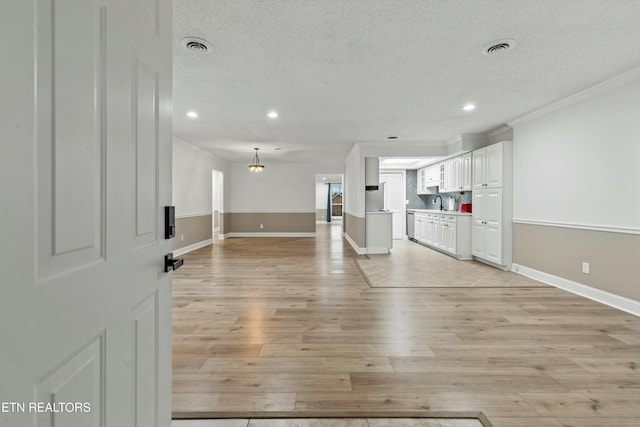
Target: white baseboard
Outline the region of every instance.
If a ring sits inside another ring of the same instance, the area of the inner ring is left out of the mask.
[[[364,255],[367,254],[366,248],[361,248],[351,239],[349,235],[343,232],[342,235],[350,244],[355,251],[360,255]]]
[[[257,233],[249,232],[231,232],[224,235],[224,238],[243,237],[315,237],[317,233],[313,232],[255,232]]]
[[[212,239],[208,239],[203,241],[195,243],[179,249],[175,249],[173,252],[174,257],[176,257],[192,251],[213,244],[213,240]]]
[[[522,275],[542,282],[607,305],[620,310],[634,315],[640,317],[640,302],[579,283],[531,268],[514,263],[511,270]]]

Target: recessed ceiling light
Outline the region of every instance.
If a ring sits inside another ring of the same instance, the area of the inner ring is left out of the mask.
[[[322,177],[322,180],[326,180],[326,177]]]
[[[275,111],[271,111],[266,115],[270,118],[274,119],[278,117],[279,116],[277,112]]]
[[[190,118],[196,118],[198,117],[198,113],[194,111],[188,111],[186,115]]]
[[[387,140],[394,140],[399,138],[396,136],[389,136],[388,135]]]
[[[462,109],[465,111],[471,111],[475,109],[477,107],[473,104],[469,103],[465,105],[464,105]]]

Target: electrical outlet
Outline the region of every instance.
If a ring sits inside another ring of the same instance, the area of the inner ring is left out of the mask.
[[[259,227],[261,229],[265,228],[264,227],[263,224],[260,224]]]
[[[181,234],[181,241],[184,241],[184,236],[185,235]]]
[[[590,274],[590,263],[586,262],[583,262],[582,265],[582,273],[587,274],[587,275]]]

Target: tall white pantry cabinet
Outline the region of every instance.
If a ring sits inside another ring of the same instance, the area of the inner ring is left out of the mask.
[[[473,151],[473,194],[472,255],[478,259],[504,269],[511,269],[512,260],[512,141],[504,141]]]

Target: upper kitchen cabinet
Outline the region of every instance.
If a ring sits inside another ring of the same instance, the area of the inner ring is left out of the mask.
[[[437,164],[433,164],[426,167],[426,183],[427,187],[437,187],[439,184],[439,165]]]
[[[470,152],[461,156],[460,157],[461,166],[460,179],[460,191],[472,191],[472,153]]]
[[[417,194],[435,194],[439,185],[439,167],[438,163],[433,165],[430,165],[417,170]]]
[[[473,189],[494,188],[499,188],[503,187],[504,164],[504,142],[500,142],[484,148],[473,151]]]
[[[472,153],[470,152],[459,156],[448,159],[442,163],[443,167],[442,185],[440,188],[440,192],[455,192],[468,191],[472,190]]]

